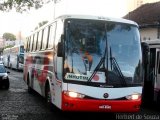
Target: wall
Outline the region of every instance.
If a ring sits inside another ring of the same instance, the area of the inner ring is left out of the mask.
[[[134,10],[144,4],[148,3],[152,3],[160,1],[160,0],[127,0],[127,11],[130,12]]]
[[[148,40],[157,39],[157,28],[142,28],[144,29],[140,29],[141,38],[142,42],[144,40]]]

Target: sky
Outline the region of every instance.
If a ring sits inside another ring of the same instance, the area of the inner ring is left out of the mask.
[[[49,3],[45,5],[41,8],[37,10],[31,9],[33,10],[27,11],[29,12],[18,13],[13,10],[10,12],[0,12],[0,36],[4,35],[3,34],[3,33],[8,32],[15,34],[17,34],[21,31],[23,37],[26,37],[30,32],[34,30],[34,29],[38,24],[39,22],[46,21],[50,21],[54,19],[54,17],[56,17],[62,14],[77,14],[92,15],[105,16],[118,18],[122,17],[127,14],[127,0],[59,0],[59,1],[56,5],[52,2]],[[55,9],[55,13],[54,11]]]

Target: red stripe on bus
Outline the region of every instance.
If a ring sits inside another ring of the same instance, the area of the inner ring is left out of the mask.
[[[98,100],[88,99],[72,98],[68,96],[67,96],[64,94],[62,94],[62,110],[65,111],[92,111],[99,112],[97,111],[102,112],[138,112],[140,110],[141,100],[102,100],[96,99]]]

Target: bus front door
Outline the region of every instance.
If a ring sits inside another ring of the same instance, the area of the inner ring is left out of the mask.
[[[156,102],[160,102],[160,49],[156,49],[156,61],[155,70],[155,74],[154,87],[154,101]]]

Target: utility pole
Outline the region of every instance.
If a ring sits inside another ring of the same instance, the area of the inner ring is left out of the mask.
[[[55,20],[56,12],[56,4],[62,1],[63,0],[54,0],[54,18]]]

